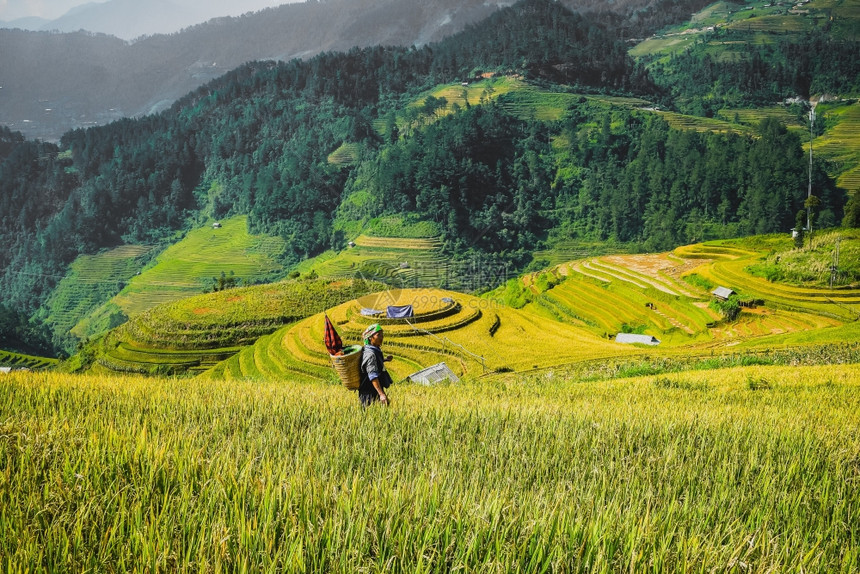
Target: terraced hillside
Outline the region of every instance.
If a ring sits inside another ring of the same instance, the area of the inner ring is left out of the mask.
[[[508,308],[487,300],[455,292],[435,289],[400,289],[384,291],[347,302],[328,310],[328,314],[346,344],[358,343],[361,332],[372,322],[383,322],[386,335],[384,349],[395,357],[389,368],[396,381],[414,372],[443,361],[458,375],[478,376],[495,371],[521,371],[584,360],[621,356],[631,352],[630,348],[597,337],[575,326],[544,320],[530,313]],[[279,330],[205,373],[206,377],[235,379],[307,377],[335,382],[336,378],[323,342],[324,318],[321,313]],[[362,315],[361,309],[384,309],[387,304],[412,304],[416,314],[412,320],[398,320]],[[634,354],[645,350],[633,349]]]
[[[756,0],[740,4],[726,2],[716,2],[693,16],[687,24],[671,27],[641,42],[629,51],[634,58],[658,56],[666,58],[702,40],[719,28],[747,33],[749,44],[777,42],[788,34],[800,34],[816,28],[826,27],[829,34],[836,38],[856,38],[856,21],[858,6],[857,0],[814,0],[797,5],[763,0]],[[714,57],[727,58],[743,56],[746,42],[737,42],[733,50],[726,43],[719,40],[709,40],[714,48]]]
[[[611,337],[620,332],[652,335],[661,341],[661,352],[683,351],[694,354],[708,350],[727,349],[737,345],[752,346],[761,338],[763,345],[775,345],[791,334],[820,333],[819,342],[841,342],[847,333],[852,333],[860,315],[860,286],[854,285],[833,289],[771,282],[750,272],[750,265],[771,255],[776,247],[787,242],[780,236],[698,244],[679,248],[670,253],[645,255],[612,255],[585,258],[554,266],[547,271],[523,276],[521,282],[528,292],[525,309],[562,322],[581,327],[603,337]],[[713,297],[709,292],[718,286],[728,287],[753,304],[743,309],[737,321],[726,322],[709,304]],[[841,233],[845,257],[850,257],[856,242],[853,234]],[[500,289],[493,296],[503,297]]]
[[[860,193],[860,101],[849,104],[827,104],[818,106],[817,111],[824,119],[828,127],[825,133],[813,141],[813,154],[828,160],[841,169],[836,182],[838,186],[852,193]]]
[[[557,284],[541,291],[534,281],[535,275],[523,277],[524,284],[534,292],[533,299],[526,308],[563,322],[579,325],[603,337],[613,338],[619,331],[657,336],[663,347],[686,345],[712,340],[709,326],[718,321],[720,317],[706,307],[706,294],[679,280],[676,272],[677,264],[664,255],[636,256],[617,255],[590,258],[559,265],[550,271],[557,279]]]
[[[312,272],[320,277],[338,279],[359,277],[365,279],[382,281],[390,285],[399,287],[436,286],[444,285],[450,278],[446,259],[441,250],[442,245],[437,235],[426,237],[411,237],[387,236],[376,233],[374,235],[362,234],[354,239],[351,246],[339,252],[330,251],[302,263],[294,269],[302,275],[306,275]]]
[[[381,289],[382,285],[359,280],[321,281],[291,281],[267,285],[239,288],[189,298],[156,307],[132,318],[129,322],[110,332],[101,344],[97,360],[101,368],[117,372],[164,373],[198,372],[234,355],[242,348],[285,325],[364,294]]]
[[[679,248],[674,251],[675,255],[682,258],[708,260],[689,272],[697,274],[715,285],[728,287],[744,298],[761,300],[767,308],[780,309],[816,315],[841,321],[854,321],[860,318],[860,287],[851,287],[832,289],[795,286],[772,282],[764,278],[751,275],[747,270],[748,266],[761,258],[762,253],[735,246],[729,241],[712,242]]]
[[[787,239],[780,235],[690,245],[663,254],[594,256],[570,261],[516,280],[526,294],[522,310],[504,305],[499,291],[482,298],[437,288],[399,288],[357,280],[298,281],[238,289],[190,298],[146,312],[111,333],[104,342],[98,368],[134,372],[204,372],[205,377],[235,379],[286,379],[298,377],[337,382],[324,343],[324,311],[331,318],[346,344],[359,343],[360,333],[373,321],[385,324],[386,350],[394,356],[390,369],[397,380],[443,360],[460,376],[476,377],[495,372],[516,372],[578,364],[604,363],[639,357],[711,357],[739,351],[756,353],[787,345],[837,344],[860,336],[860,285],[831,289],[770,282],[750,273],[751,265],[784,248]],[[432,239],[360,236],[353,251],[427,252],[434,244]],[[726,321],[710,304],[715,286],[729,287],[752,305],[743,308],[737,321]],[[618,332],[645,334],[660,339],[659,347],[615,343]],[[412,304],[416,315],[408,320],[385,318],[386,306]],[[844,232],[845,253],[852,253],[858,237]]]
[[[10,368],[14,370],[24,369],[33,370],[40,370],[49,369],[55,367],[59,362],[55,359],[27,355],[0,350],[0,368]]]
[[[109,322],[109,318],[95,323],[88,319],[81,323],[82,318],[86,318],[97,308],[121,291],[125,286],[143,267],[152,250],[149,246],[126,245],[97,254],[78,257],[71,265],[68,272],[45,305],[49,314],[45,320],[57,334],[70,331],[82,339],[96,330],[104,331],[113,326]]]
[[[720,110],[716,115],[721,119],[736,124],[752,127],[758,126],[764,119],[769,118],[775,119],[784,125],[791,131],[801,134],[804,138],[808,139],[808,124],[800,119],[795,115],[785,106],[780,105],[771,107],[757,108],[748,108],[726,109]]]
[[[213,278],[232,273],[244,284],[249,284],[272,279],[283,275],[283,268],[276,259],[283,249],[283,239],[259,235],[253,235],[248,232],[246,216],[238,216],[221,222],[221,227],[215,228],[209,225],[191,231],[180,241],[174,244],[157,256],[152,265],[133,277],[128,284],[111,302],[129,317],[162,304],[199,294],[212,287]]]

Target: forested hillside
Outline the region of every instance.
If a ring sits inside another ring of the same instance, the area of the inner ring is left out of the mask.
[[[388,46],[424,46],[463,30],[466,25],[481,21],[501,7],[513,4],[515,0],[328,0],[324,2],[297,2],[234,18],[220,18],[167,35],[154,35],[126,43],[115,37],[81,30],[66,34],[0,29],[0,52],[3,88],[0,93],[0,123],[34,137],[56,141],[68,129],[104,124],[117,119],[162,111],[188,92],[246,62],[255,60],[308,58],[323,52],[346,51],[353,47]],[[597,0],[561,0],[568,9],[593,12],[595,20],[614,27],[621,38],[626,35],[644,36],[666,24],[682,22],[709,0],[626,0],[608,3]]]
[[[462,104],[426,95],[437,84],[480,85],[482,75],[506,76],[567,93],[633,95],[686,111],[709,80],[729,93],[741,80],[766,82],[768,91],[751,99],[796,96],[801,85],[835,93],[860,93],[857,59],[835,58],[843,74],[816,74],[831,64],[800,65],[776,49],[754,56],[781,62],[784,72],[773,74],[769,66],[726,67],[690,82],[673,79],[696,71],[695,51],[653,71],[630,58],[615,23],[576,14],[550,0],[527,0],[443,42],[418,49],[376,47],[321,55],[307,61],[248,63],[188,95],[160,114],[67,133],[58,145],[26,141],[6,131],[0,139],[0,239],[7,248],[0,252],[0,302],[28,316],[39,308],[76,256],[123,244],[166,245],[207,218],[247,213],[252,232],[279,235],[285,240],[284,269],[326,249],[344,246],[348,224],[385,214],[405,213],[438,223],[448,257],[503,259],[522,269],[549,239],[615,240],[635,248],[662,249],[700,239],[789,230],[806,198],[806,164],[800,136],[771,119],[750,130],[719,134],[671,127],[653,110],[614,106],[575,96],[559,121],[525,117],[512,111],[512,94],[495,94],[489,84],[478,103],[465,98]],[[847,194],[836,187],[822,165],[815,164],[816,225],[833,226],[841,221]],[[857,53],[858,40],[833,40],[833,54]],[[355,160],[331,163],[329,155],[348,142]]]

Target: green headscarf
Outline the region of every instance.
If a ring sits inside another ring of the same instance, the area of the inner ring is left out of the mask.
[[[374,323],[366,328],[362,334],[362,339],[364,340],[364,344],[369,344],[369,340],[371,336],[377,332],[381,332],[383,330],[381,325],[378,323]]]

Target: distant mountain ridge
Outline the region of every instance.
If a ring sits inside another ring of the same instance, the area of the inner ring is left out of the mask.
[[[54,141],[69,129],[102,124],[124,117],[161,111],[182,95],[248,61],[271,59],[282,60],[375,45],[424,45],[462,30],[468,24],[480,21],[500,7],[512,5],[513,0],[334,0],[290,4],[239,17],[218,18],[171,35],[155,35],[130,43],[108,35],[83,32],[63,34],[0,29],[0,123],[29,136]],[[630,0],[609,5],[595,0],[563,0],[564,5],[577,11],[610,9],[627,16],[633,15],[646,28],[650,19],[667,17],[661,6],[670,4],[676,10],[687,11],[684,5],[705,5],[702,0],[680,3],[661,0]]]
[[[129,41],[148,35],[176,33],[185,28],[222,16],[236,16],[302,0],[243,0],[237,3],[226,0],[151,0],[145,3],[132,0],[103,0],[96,2],[79,3],[63,13],[63,6],[43,7],[39,15],[21,16],[36,9],[6,7],[0,11],[4,16],[0,23],[2,28],[18,28],[31,31],[76,32],[81,30],[110,35]],[[75,4],[75,0],[68,0],[63,5]]]

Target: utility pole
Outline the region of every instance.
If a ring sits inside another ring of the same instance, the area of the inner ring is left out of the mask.
[[[810,127],[809,159],[808,202],[812,196],[812,179],[813,157],[813,137],[814,139],[813,129],[815,118],[815,106],[810,101],[811,109],[809,113]],[[810,247],[812,240],[812,223],[811,225],[812,212],[811,205],[807,209],[807,229],[810,236]]]

